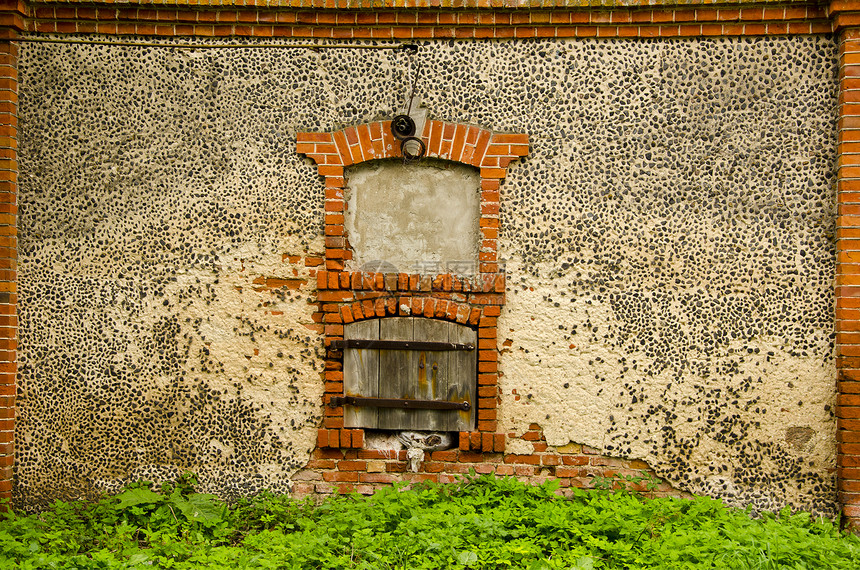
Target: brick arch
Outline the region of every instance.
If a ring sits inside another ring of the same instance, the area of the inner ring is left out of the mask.
[[[528,135],[496,133],[478,126],[427,120],[420,138],[426,144],[426,156],[466,164],[480,169],[482,178],[493,179],[503,179],[510,163],[528,154]],[[307,156],[315,161],[321,176],[343,176],[342,168],[372,160],[394,158],[402,158],[399,141],[392,134],[389,121],[377,121],[326,133],[298,133],[297,138],[297,152]]]
[[[364,430],[344,429],[343,408],[329,406],[332,397],[343,395],[343,353],[330,347],[333,341],[343,339],[343,325],[359,320],[392,316],[419,316],[449,321],[477,328],[478,333],[477,422],[476,431],[459,433],[459,446],[462,451],[504,452],[505,434],[497,433],[496,408],[498,400],[498,376],[497,319],[505,300],[505,273],[498,260],[499,210],[499,190],[510,163],[529,154],[528,134],[497,133],[478,126],[427,120],[420,136],[426,147],[425,157],[462,163],[479,169],[481,192],[479,227],[481,238],[476,275],[466,277],[448,273],[432,275],[346,271],[345,263],[352,257],[344,225],[345,167],[374,160],[402,158],[399,141],[392,134],[389,121],[378,121],[324,133],[298,133],[296,150],[315,161],[319,173],[325,180],[325,270],[317,271],[318,307],[315,320],[323,323],[326,352],[323,425],[318,434],[317,447],[328,449],[361,449],[364,444]]]
[[[453,161],[478,168],[481,180],[480,228],[482,237],[479,258],[479,270],[482,274],[499,272],[497,261],[497,242],[499,227],[499,187],[511,162],[527,155],[529,147],[527,134],[496,133],[478,126],[427,120],[420,137],[426,146],[426,157]],[[320,175],[325,178],[325,210],[326,270],[343,271],[345,262],[353,257],[346,239],[343,213],[344,209],[345,167],[374,160],[402,158],[399,142],[391,133],[391,121],[377,121],[326,133],[298,132],[296,151],[314,160]]]

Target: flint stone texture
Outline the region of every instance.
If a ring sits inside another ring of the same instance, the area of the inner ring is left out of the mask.
[[[500,431],[520,434],[539,423],[550,446],[586,444],[608,455],[645,460],[664,478],[684,490],[776,510],[787,503],[831,515],[835,513],[833,316],[836,45],[828,36],[667,40],[552,40],[423,43],[418,93],[429,118],[530,135],[529,157],[512,165],[501,189],[500,257],[507,259],[507,302],[499,322],[501,384]],[[407,100],[416,61],[400,51],[201,50],[22,44],[20,60],[20,358],[15,501],[26,506],[109,490],[135,478],[165,478],[187,469],[199,473],[204,489],[228,496],[288,488],[290,476],[307,462],[321,417],[321,340],[312,328],[314,279],[295,289],[261,287],[268,277],[309,279],[310,268],[283,260],[321,254],[324,189],[313,163],[295,152],[296,132],[328,131],[391,117]]]

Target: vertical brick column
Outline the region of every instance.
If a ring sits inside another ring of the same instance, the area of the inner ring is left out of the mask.
[[[18,45],[12,41],[17,37],[17,30],[0,28],[0,498],[11,497],[14,436],[16,377],[17,323],[17,168],[17,67]]]
[[[837,222],[836,311],[837,409],[837,478],[839,501],[843,508],[843,525],[856,530],[860,528],[860,25],[846,25],[846,14],[836,13],[836,22],[839,35],[839,100],[837,179]]]

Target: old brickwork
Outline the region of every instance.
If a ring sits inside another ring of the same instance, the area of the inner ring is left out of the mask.
[[[15,33],[6,29],[6,35],[0,44],[0,151],[3,155],[0,159],[0,494],[7,497],[11,490],[12,471],[14,448],[14,433],[17,332],[17,173],[17,45],[9,40],[15,37]]]
[[[860,396],[860,383],[857,383],[860,366],[858,346],[858,332],[860,321],[860,306],[857,302],[858,264],[857,254],[858,244],[858,182],[858,145],[860,126],[856,117],[858,110],[855,101],[860,90],[860,75],[856,64],[860,59],[860,30],[857,26],[857,15],[850,12],[860,8],[850,3],[834,5],[837,25],[840,29],[839,60],[840,68],[840,114],[838,128],[839,139],[838,220],[837,237],[838,249],[836,287],[836,312],[838,383],[839,398],[837,434],[840,500],[845,516],[856,522],[860,516]]]
[[[547,123],[527,125],[497,113],[504,106],[477,112],[461,121],[457,114],[441,104],[433,109],[424,134],[429,156],[466,163],[481,170],[481,264],[478,276],[467,279],[445,274],[423,278],[417,275],[349,272],[343,264],[351,254],[344,228],[344,167],[370,160],[397,157],[396,145],[392,145],[387,120],[380,120],[380,111],[328,113],[316,127],[306,116],[297,121],[296,145],[289,150],[312,158],[323,181],[308,176],[310,169],[290,163],[298,174],[284,183],[288,188],[321,186],[319,197],[301,203],[320,206],[319,241],[313,243],[313,223],[308,223],[303,230],[287,230],[301,236],[288,251],[285,244],[270,245],[255,252],[237,246],[219,251],[214,264],[218,265],[216,277],[207,277],[208,261],[192,268],[191,279],[180,278],[176,285],[170,280],[183,273],[172,266],[165,268],[164,280],[154,287],[171,311],[182,305],[171,318],[164,317],[152,326],[166,343],[172,338],[187,338],[176,352],[182,360],[182,350],[198,355],[207,375],[221,375],[205,389],[209,392],[195,400],[195,375],[182,376],[179,393],[144,401],[151,424],[181,440],[183,431],[203,431],[214,440],[209,447],[197,441],[157,457],[140,442],[137,452],[147,460],[124,457],[121,471],[114,474],[107,488],[135,475],[170,476],[175,466],[216,470],[228,458],[234,458],[229,477],[240,480],[233,489],[225,480],[208,479],[211,490],[227,489],[224,494],[238,494],[256,490],[255,484],[240,481],[254,472],[263,473],[267,482],[291,476],[293,480],[281,483],[298,494],[324,494],[337,489],[367,492],[394,481],[427,479],[445,481],[468,471],[516,476],[536,481],[555,476],[567,487],[587,487],[594,475],[629,474],[651,469],[675,482],[676,489],[665,483],[659,492],[677,494],[691,490],[744,500],[750,497],[748,490],[736,490],[746,484],[755,485],[756,470],[734,476],[721,470],[732,461],[723,457],[743,445],[741,433],[753,433],[755,423],[766,416],[754,405],[729,411],[724,417],[690,417],[690,422],[705,431],[710,429],[706,422],[722,423],[723,431],[707,431],[722,447],[707,452],[714,456],[698,458],[692,465],[716,464],[720,473],[712,474],[707,485],[680,473],[689,467],[681,458],[699,448],[691,445],[692,437],[677,442],[691,447],[675,454],[675,463],[659,464],[659,453],[644,454],[629,440],[614,448],[606,444],[602,450],[578,440],[564,443],[565,423],[555,424],[548,439],[547,426],[530,421],[535,413],[522,406],[534,395],[539,400],[546,385],[526,394],[523,390],[530,380],[527,342],[511,330],[502,330],[499,326],[506,310],[522,317],[523,307],[530,307],[529,279],[546,284],[568,270],[560,265],[545,270],[551,277],[528,275],[523,270],[514,279],[498,265],[501,247],[519,254],[516,235],[503,233],[506,168],[527,155],[526,161],[550,159],[558,155],[548,152],[546,138],[541,138],[541,129],[547,129]],[[173,40],[213,41],[213,37],[239,41],[309,41],[350,42],[354,40],[466,41],[521,40],[525,42],[570,41],[583,42],[698,41],[702,38],[743,38],[755,42],[763,37],[792,39],[811,35],[816,37],[837,32],[839,40],[839,226],[836,244],[838,264],[836,290],[837,365],[839,369],[839,397],[837,405],[839,451],[836,465],[821,465],[828,455],[820,450],[827,446],[827,427],[832,411],[828,400],[814,401],[817,412],[791,409],[793,419],[809,412],[814,429],[799,424],[786,443],[795,455],[781,465],[779,445],[768,439],[769,450],[763,456],[772,463],[774,471],[784,471],[789,479],[767,479],[759,483],[768,489],[795,485],[813,499],[797,499],[787,491],[777,493],[778,499],[764,501],[764,507],[791,500],[827,513],[832,503],[832,470],[839,466],[839,500],[850,523],[860,519],[860,496],[856,446],[860,429],[856,419],[855,373],[858,369],[854,327],[860,317],[852,304],[855,268],[852,221],[855,191],[852,171],[855,150],[850,139],[853,130],[852,75],[857,75],[852,54],[858,51],[855,14],[860,9],[851,2],[833,2],[829,7],[805,2],[739,4],[730,2],[715,4],[684,3],[655,6],[635,3],[621,8],[597,1],[586,3],[533,2],[516,8],[494,0],[455,3],[433,7],[430,2],[389,2],[382,9],[359,2],[252,2],[242,6],[177,1],[160,4],[136,3],[10,2],[2,3],[7,55],[0,68],[9,70],[0,86],[8,107],[0,108],[7,144],[0,144],[5,149],[7,197],[3,217],[0,228],[5,227],[2,250],[4,294],[0,338],[6,338],[5,356],[0,364],[7,391],[1,394],[0,411],[9,411],[0,418],[0,457],[3,467],[0,490],[8,496],[12,488],[12,417],[14,408],[17,286],[16,267],[16,131],[17,43],[7,41],[23,34],[25,41],[51,38],[124,41]],[[479,336],[478,419],[477,431],[460,433],[457,449],[428,453],[418,473],[407,473],[404,451],[392,452],[366,449],[363,430],[343,430],[342,410],[325,405],[329,398],[342,392],[342,354],[324,347],[342,337],[343,324],[362,319],[409,314],[448,320],[476,327]],[[32,389],[38,388],[39,364],[47,359],[33,331],[44,327],[37,318],[38,310],[26,308],[26,301],[21,304],[27,316],[27,332],[35,347],[21,349],[28,359],[23,372],[24,399],[26,448],[17,454],[19,465],[19,500],[26,503],[30,492],[38,502],[49,498],[43,489],[34,486],[33,473],[40,468],[35,459],[39,447],[31,440],[38,435],[55,437],[47,427],[54,411],[36,398]],[[816,379],[827,378],[828,365],[833,363],[825,341],[786,349],[793,360],[786,377],[801,378],[810,370]],[[162,417],[149,409],[168,408],[186,397],[190,403],[188,414],[235,423],[236,429],[211,429],[207,421],[195,422],[186,418],[177,424],[176,416]],[[701,405],[714,407],[716,402],[728,393],[754,403],[753,389],[731,376],[731,366],[740,366],[727,357],[728,391],[722,394],[703,396]],[[30,181],[28,244],[38,248],[42,217],[32,214],[41,208],[35,182]],[[218,315],[224,323],[237,319],[240,340],[220,343],[213,326],[204,324],[208,310]],[[42,285],[52,279],[41,274],[33,269],[23,278],[33,307],[41,307],[35,292],[48,290]],[[284,339],[303,355],[297,366],[281,363],[283,356],[276,347],[279,339]],[[165,371],[157,383],[168,393],[171,378],[181,368],[169,363],[153,363],[151,369]],[[276,406],[272,395],[279,394],[278,375],[289,377],[294,396],[280,398]],[[569,338],[569,329],[556,333],[567,351],[581,350],[582,341]],[[296,439],[288,440],[275,435],[278,421],[294,426]],[[534,184],[534,194],[551,190],[553,182],[523,175],[528,183]],[[559,300],[545,298],[535,309],[554,316]],[[248,440],[261,433],[266,434],[264,445],[234,446],[230,441]],[[138,373],[124,372],[118,388],[134,389]],[[803,455],[815,444],[817,464],[807,472]],[[198,297],[215,309],[191,309],[187,302]],[[826,177],[809,174],[816,191],[827,186]],[[256,391],[246,399],[235,394],[243,382]],[[813,247],[814,255],[826,258],[827,248],[820,239]],[[800,373],[807,352],[812,353],[817,364]],[[162,466],[149,471],[132,469],[136,461]],[[277,409],[291,406],[303,412],[281,417]],[[260,425],[253,424],[261,406],[270,414]],[[816,302],[816,319],[822,319],[820,312],[830,306],[826,300]],[[826,42],[805,44],[810,51],[826,51]],[[663,419],[679,433],[683,424],[673,424],[671,409]],[[510,189],[509,197],[519,199],[529,194],[515,188]],[[243,237],[242,230],[224,222],[223,229]],[[230,367],[230,354],[238,354],[243,366]],[[514,289],[520,294],[513,310],[507,309]],[[507,360],[507,389],[502,386],[500,374]],[[314,338],[295,332],[294,323],[300,323]],[[499,411],[505,401],[509,402],[507,419],[500,418]],[[196,293],[194,279],[209,288],[207,292]],[[825,263],[820,268],[824,281],[832,268]],[[319,381],[319,398],[311,387],[316,374]],[[59,442],[54,453],[69,453],[69,449]],[[210,246],[194,244],[191,249],[200,253]],[[517,210],[512,205],[507,214],[514,223]],[[279,216],[299,215],[283,207]],[[74,434],[62,434],[61,440],[76,441]],[[208,70],[214,87],[218,71]],[[28,261],[34,268],[36,255],[28,253]],[[579,358],[583,362],[595,362],[586,353]],[[40,166],[35,149],[30,163]],[[37,149],[34,132],[28,148]],[[521,99],[513,103],[528,108],[528,101]],[[83,480],[72,492],[79,492],[87,483]],[[293,302],[313,302],[309,309]],[[766,170],[769,165],[752,165],[753,169]],[[272,230],[263,221],[254,227]],[[589,329],[605,324],[588,321]],[[751,340],[740,333],[740,344]],[[815,386],[810,392],[821,391],[821,381]],[[822,326],[814,325],[815,333],[821,335]],[[217,99],[218,94],[207,93],[200,95]],[[739,421],[739,417],[747,412],[753,416]],[[125,371],[138,370],[125,362]],[[223,195],[224,203],[234,199],[229,195]],[[306,349],[318,342],[323,348]],[[278,449],[286,440],[289,450]],[[98,437],[110,438],[108,429]],[[189,318],[190,326],[176,315]],[[78,337],[69,333],[67,343]],[[265,203],[277,207],[275,199]],[[601,360],[606,352],[595,352]],[[599,440],[589,439],[593,444],[602,445]],[[140,366],[134,357],[127,361]],[[760,456],[750,453],[751,462]],[[510,316],[506,322],[520,322]],[[598,432],[605,426],[595,423]],[[142,429],[139,441],[146,440]],[[256,108],[266,108],[262,100]],[[282,469],[279,462],[291,464]],[[630,405],[631,414],[639,413]],[[266,372],[272,366],[277,373]],[[775,359],[790,357],[780,354]]]
[[[504,452],[504,434],[497,433],[497,318],[504,303],[505,275],[499,269],[497,251],[499,224],[499,189],[509,164],[528,153],[528,135],[494,133],[472,126],[428,121],[422,135],[429,157],[465,163],[480,169],[481,179],[480,227],[481,237],[478,272],[474,278],[462,278],[451,274],[433,275],[345,272],[343,262],[352,256],[344,229],[344,167],[369,160],[401,157],[400,148],[391,132],[389,122],[372,123],[328,134],[299,133],[297,147],[317,162],[320,174],[326,178],[326,272],[316,273],[326,345],[343,338],[343,324],[366,318],[415,315],[448,320],[478,328],[478,432],[460,434],[460,448]],[[325,407],[325,426],[320,432],[320,447],[362,447],[363,437],[358,430],[336,430],[343,427],[343,408]],[[340,351],[329,350],[326,366],[326,399],[343,393]]]

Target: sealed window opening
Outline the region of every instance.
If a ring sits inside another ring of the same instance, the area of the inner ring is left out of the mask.
[[[477,363],[477,333],[469,327],[455,323],[416,317],[393,317],[351,323],[344,326],[344,426],[348,428],[437,431],[469,431],[474,428]]]
[[[344,225],[353,257],[349,264],[351,270],[397,273],[441,274],[446,273],[469,275],[476,273],[480,240],[479,224],[480,214],[480,175],[478,169],[453,162],[424,160],[417,164],[405,164],[401,161],[388,160],[363,163],[347,170],[346,208]]]

